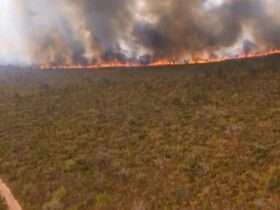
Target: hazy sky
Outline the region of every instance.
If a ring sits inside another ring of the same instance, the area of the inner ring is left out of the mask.
[[[25,42],[24,35],[21,30],[20,18],[21,18],[17,10],[16,1],[12,0],[1,0],[0,3],[0,62],[6,62],[10,63],[21,62],[28,62],[28,55],[25,50],[24,43]]]

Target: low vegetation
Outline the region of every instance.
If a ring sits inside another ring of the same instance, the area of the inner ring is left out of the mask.
[[[9,68],[0,68],[0,176],[6,180],[25,210],[151,210],[180,210],[184,209],[203,210],[256,210],[280,210],[280,62],[278,56],[264,59],[228,62],[219,64],[173,67],[166,67],[159,69],[83,71],[46,71]]]

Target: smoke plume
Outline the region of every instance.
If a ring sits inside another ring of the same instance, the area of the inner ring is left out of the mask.
[[[153,0],[40,0],[2,0],[2,11],[0,15],[0,62],[25,62],[35,65],[88,64],[111,63],[149,63],[164,59],[180,62],[194,56],[224,56],[228,53],[238,54],[271,49],[280,48],[280,2],[275,0]]]

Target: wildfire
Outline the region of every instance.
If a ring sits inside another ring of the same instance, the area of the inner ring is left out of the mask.
[[[178,65],[183,64],[181,63],[172,61],[168,59],[162,59],[149,64],[142,64],[122,63],[118,62],[106,63],[101,63],[89,65],[74,64],[56,65],[50,65],[48,64],[42,65],[41,64],[40,69],[45,70],[66,69],[64,70],[71,69],[83,69],[87,70],[94,69],[109,68],[113,68],[144,67],[154,67],[165,66]],[[273,49],[266,51],[262,52],[258,52],[247,54],[243,54],[236,56],[230,57],[214,58],[210,58],[208,55],[199,57],[194,57],[184,62],[184,64],[191,64],[189,65],[199,64],[216,63],[228,61],[233,60],[240,60],[245,59],[262,57],[271,55],[275,55],[280,54],[280,49]]]
[[[173,65],[177,65],[179,64],[173,61],[169,61],[168,59],[162,59],[164,60],[159,60],[155,62],[148,64],[141,64],[125,63],[115,62],[109,63],[105,63],[86,65],[76,64],[56,65],[48,65],[48,64],[40,66],[40,69],[47,70],[66,69],[64,70],[71,69],[78,69],[76,70],[82,69],[86,69],[84,70],[91,69],[111,68],[123,68],[136,67],[134,68],[141,67],[153,67],[162,66]]]
[[[243,54],[236,56],[231,57],[213,58],[202,58],[192,59],[188,61],[188,64],[200,64],[215,63],[227,61],[232,60],[239,60],[253,58],[262,57],[271,55],[275,55],[280,54],[280,49],[274,49],[270,50],[262,52],[258,52],[247,54]]]

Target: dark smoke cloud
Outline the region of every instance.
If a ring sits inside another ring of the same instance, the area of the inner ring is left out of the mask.
[[[90,64],[106,62],[132,62],[149,63],[159,59],[182,60],[189,56],[194,56],[204,53],[214,56],[219,52],[233,47],[238,44],[242,46],[241,51],[235,53],[249,53],[253,51],[274,48],[280,48],[280,16],[277,12],[280,8],[280,3],[276,0],[224,0],[217,6],[214,0],[126,0],[35,0],[11,0],[17,3],[24,28],[23,33],[26,40],[28,51],[33,64]]]

